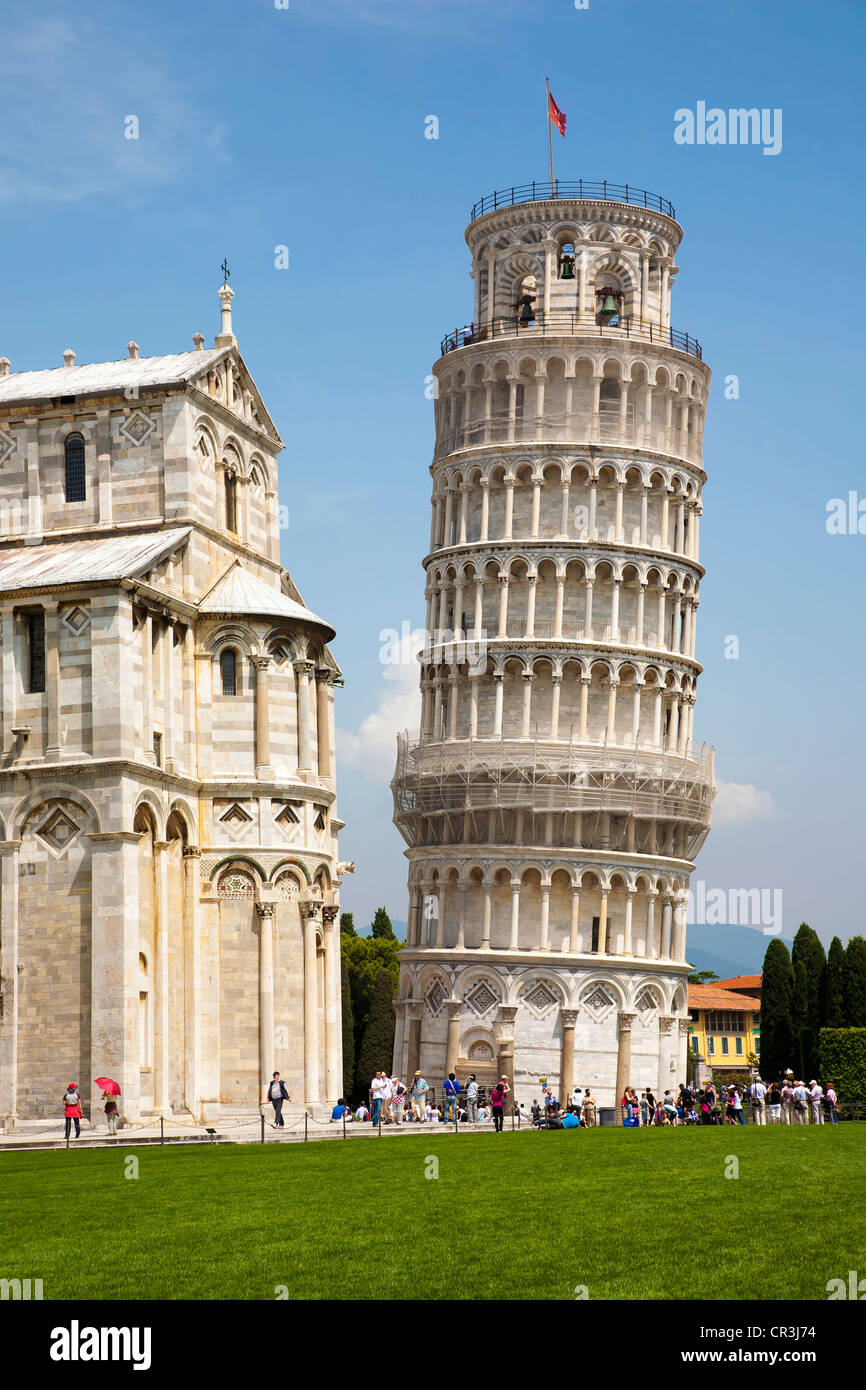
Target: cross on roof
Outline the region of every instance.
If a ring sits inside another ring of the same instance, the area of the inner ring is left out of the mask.
[[[224,275],[224,284],[227,284],[228,280],[230,277],[230,271],[228,267],[227,260],[225,257],[224,260],[220,268]]]

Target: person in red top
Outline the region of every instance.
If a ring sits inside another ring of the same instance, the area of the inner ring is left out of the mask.
[[[65,1108],[65,1139],[69,1139],[73,1119],[75,1126],[75,1138],[80,1137],[80,1120],[82,1116],[80,1097],[76,1082],[71,1082],[68,1086],[63,1101]]]
[[[495,1130],[502,1132],[503,1128],[503,1109],[506,1097],[510,1090],[506,1079],[502,1078],[492,1090],[490,1096],[490,1101]]]

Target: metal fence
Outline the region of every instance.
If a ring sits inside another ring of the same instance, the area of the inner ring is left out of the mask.
[[[612,201],[645,207],[674,219],[676,211],[670,201],[658,195],[628,184],[617,184],[609,181],[569,180],[555,179],[551,181],[532,181],[526,184],[496,191],[480,199],[472,206],[470,221],[499,208],[547,199],[570,199]]]
[[[701,343],[689,333],[633,316],[620,316],[615,323],[599,325],[592,314],[569,310],[558,309],[548,311],[538,310],[530,320],[524,320],[516,314],[498,316],[484,322],[467,323],[448,332],[440,342],[440,355],[445,355],[460,348],[498,338],[513,337],[588,335],[615,339],[624,337],[675,348],[702,360]]]

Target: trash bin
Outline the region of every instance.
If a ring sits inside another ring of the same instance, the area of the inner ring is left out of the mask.
[[[616,1113],[614,1107],[600,1107],[598,1111],[598,1122],[600,1126],[615,1126],[616,1120]]]

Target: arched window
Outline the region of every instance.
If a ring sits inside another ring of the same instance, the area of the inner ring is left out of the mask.
[[[72,433],[65,439],[65,498],[67,503],[77,502],[86,500],[85,459],[85,444],[81,433]]]
[[[220,655],[220,666],[222,689],[222,695],[233,696],[237,695],[237,683],[236,652],[230,648],[224,648]]]
[[[226,470],[225,477],[225,503],[226,525],[227,530],[237,534],[237,486],[235,474]]]

